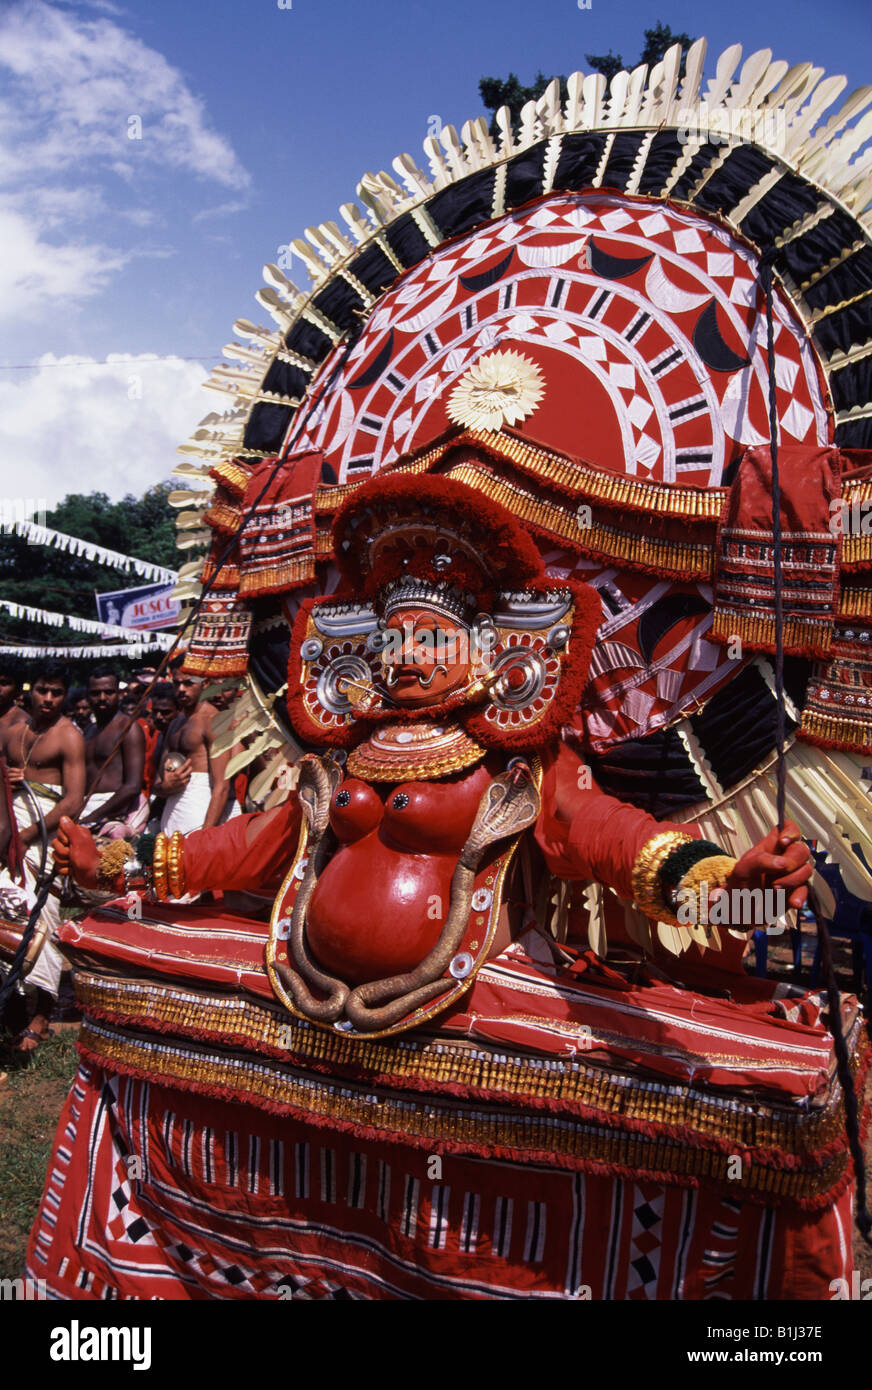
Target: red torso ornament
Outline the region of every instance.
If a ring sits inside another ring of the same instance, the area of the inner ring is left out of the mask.
[[[308,912],[307,935],[312,950],[322,964],[355,984],[388,977],[413,969],[436,944],[448,909],[451,880],[491,774],[482,766],[441,782],[408,782],[379,793],[368,783],[351,777],[334,791],[329,820],[340,844],[318,880]]]

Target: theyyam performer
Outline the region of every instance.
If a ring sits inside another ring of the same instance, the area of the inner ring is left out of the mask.
[[[724,146],[685,138],[678,112],[701,102],[702,42],[679,80],[680,49],[649,72],[570,80],[565,103],[553,88],[494,144],[481,120],[428,144],[432,180],[406,156],[359,188],[365,207],[297,242],[314,284],[302,294],[272,266],[261,298],[279,332],[240,321],[242,370],[215,378],[239,398],[236,417],[198,431],[210,555],[181,581],[202,599],[185,667],[196,677],[249,681],[245,697],[214,723],[215,753],[247,739],[249,756],[271,755],[258,784],[268,808],[201,831],[100,845],[64,819],[54,857],[81,890],[113,899],[60,930],[84,1014],[81,1068],[63,1116],[27,1264],[59,1297],[546,1298],[820,1298],[849,1274],[857,1117],[866,1061],[857,1000],[786,985],[750,977],[740,963],[749,936],[805,904],[816,854],[836,861],[848,890],[870,896],[862,757],[872,750],[867,644],[872,547],[832,524],[870,488],[868,358],[847,352],[863,321],[855,283],[872,279],[863,197],[835,116],[815,144],[815,72],[729,51],[706,96],[761,106],[761,128]],[[179,900],[216,891],[272,894],[270,923]],[[784,111],[794,163],[767,152],[763,111]]]

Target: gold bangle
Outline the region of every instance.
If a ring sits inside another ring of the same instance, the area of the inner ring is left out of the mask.
[[[156,837],[152,865],[152,869],[155,899],[164,901],[169,895],[167,879],[167,861],[168,837],[160,832]]]
[[[713,855],[694,864],[681,879],[676,892],[676,898],[686,911],[687,898],[683,896],[689,892],[696,894],[696,907],[692,920],[694,924],[709,925],[709,899],[712,893],[725,886],[728,878],[737,861],[726,855]],[[699,891],[704,884],[707,889],[704,895]]]
[[[634,902],[651,919],[677,924],[677,920],[672,910],[663,898],[659,874],[664,861],[680,846],[694,841],[695,837],[683,832],[667,831],[658,834],[644,844],[633,865],[631,877]]]
[[[183,864],[183,855],[184,837],[181,831],[174,831],[169,840],[167,850],[167,868],[169,895],[176,900],[185,896],[185,884]]]

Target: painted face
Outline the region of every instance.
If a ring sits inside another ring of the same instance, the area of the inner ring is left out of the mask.
[[[398,705],[411,708],[436,705],[469,682],[471,669],[470,634],[465,626],[430,610],[411,606],[396,610],[387,621],[385,632],[387,641],[383,653],[385,672],[384,682],[390,698]]]

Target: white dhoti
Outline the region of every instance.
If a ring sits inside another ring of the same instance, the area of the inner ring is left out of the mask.
[[[178,831],[185,833],[202,828],[208,811],[212,788],[208,772],[193,772],[184,789],[166,798],[161,821],[161,831],[168,835]],[[228,800],[218,823],[223,823],[242,812],[230,786]]]
[[[19,982],[24,990],[42,989],[56,999],[59,989],[63,958],[53,939],[56,930],[63,918],[59,899],[60,885],[56,882],[45,904],[36,927],[30,958],[40,949],[35,962]],[[3,898],[10,904],[14,901],[16,888],[24,910],[16,914],[19,920],[23,915],[22,932],[38,894],[38,877],[43,859],[42,840],[40,836],[28,847],[24,861],[25,884],[13,880],[7,868],[0,869],[0,914]],[[30,795],[19,789],[15,790],[13,803],[18,826],[20,831],[39,822],[32,801],[37,803],[44,818],[55,808],[61,794],[35,784],[30,784]],[[53,868],[50,847],[46,857],[45,876],[50,875]]]

